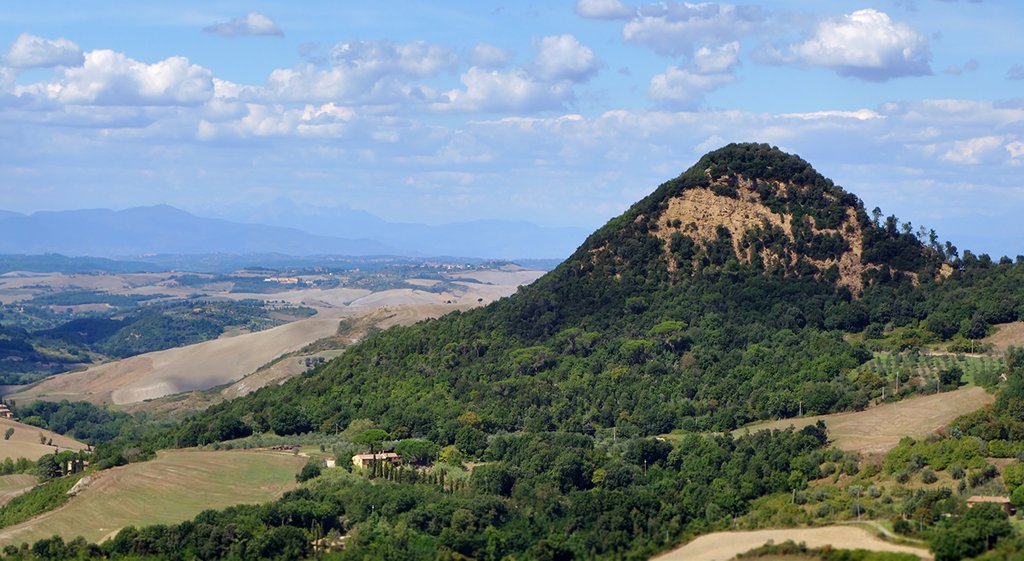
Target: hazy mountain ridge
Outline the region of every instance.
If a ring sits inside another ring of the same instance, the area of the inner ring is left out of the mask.
[[[84,255],[103,257],[136,256],[151,254],[257,253],[360,255],[395,254],[396,248],[368,239],[346,239],[312,235],[297,229],[253,224],[241,224],[219,219],[199,217],[167,205],[159,205],[115,211],[102,209],[70,211],[41,211],[30,215],[0,216],[0,253],[60,253],[73,256]]]
[[[340,255],[363,256],[373,255],[446,256],[478,258],[563,258],[574,250],[587,232],[581,228],[540,226],[526,221],[481,220],[439,225],[388,222],[362,211],[342,208],[313,213],[299,211],[286,206],[278,212],[252,215],[252,221],[238,222],[221,218],[206,218],[166,205],[157,205],[115,211],[104,209],[65,211],[42,211],[27,215],[0,210],[0,253],[17,254],[63,253],[71,256],[130,257],[158,254],[194,255],[220,253],[225,254]]]

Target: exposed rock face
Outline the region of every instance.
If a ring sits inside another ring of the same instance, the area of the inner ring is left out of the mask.
[[[862,259],[863,231],[854,209],[847,209],[845,220],[836,228],[818,228],[814,217],[806,216],[797,219],[804,221],[803,237],[824,236],[846,242],[836,246],[843,249],[826,256],[814,256],[798,252],[797,234],[794,230],[794,217],[774,211],[763,202],[762,197],[753,187],[754,180],[741,178],[723,178],[713,181],[711,186],[728,187],[736,196],[723,195],[711,188],[688,189],[668,201],[667,208],[656,217],[657,229],[652,233],[664,241],[670,271],[676,271],[679,262],[671,255],[673,235],[683,235],[705,249],[721,237],[721,228],[728,230],[734,251],[740,260],[749,263],[757,257],[767,267],[779,266],[786,270],[792,270],[801,258],[823,272],[835,267],[838,275],[837,284],[847,287],[855,294],[861,293],[863,288],[862,273],[878,266],[863,264]],[[774,239],[772,245],[753,243],[767,234],[784,234],[785,240]],[[772,182],[771,187],[777,191],[790,188],[781,182]]]

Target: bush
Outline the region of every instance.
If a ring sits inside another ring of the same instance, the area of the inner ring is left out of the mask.
[[[322,472],[320,461],[316,459],[310,458],[300,471],[295,477],[297,482],[301,483],[320,476]]]
[[[921,479],[923,483],[928,484],[932,484],[934,483],[939,479],[935,472],[930,469],[924,469],[921,474]]]

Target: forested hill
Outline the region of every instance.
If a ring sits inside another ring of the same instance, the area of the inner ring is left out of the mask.
[[[352,419],[368,418],[398,438],[421,435],[441,444],[454,443],[471,456],[484,446],[486,433],[561,430],[590,433],[615,427],[622,434],[655,434],[678,428],[697,430],[733,428],[754,419],[861,408],[885,383],[856,369],[872,356],[860,339],[917,337],[936,341],[983,335],[988,324],[1015,320],[1024,310],[1024,265],[958,253],[954,247],[876,210],[869,215],[860,201],[814,171],[805,161],[765,145],[743,144],[718,149],[590,236],[574,255],[549,274],[511,297],[483,308],[380,333],[302,378],[215,407],[178,430],[175,444],[188,445],[229,438],[255,429],[283,433],[344,428]],[[477,423],[460,422],[468,412]]]

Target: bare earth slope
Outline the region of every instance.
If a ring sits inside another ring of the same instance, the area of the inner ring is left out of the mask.
[[[911,553],[925,560],[932,560],[932,555],[925,549],[886,542],[864,529],[850,526],[830,526],[817,528],[765,530],[728,532],[719,532],[701,536],[677,549],[653,558],[652,561],[727,561],[739,554],[746,552],[770,542],[779,543],[791,540],[797,543],[804,542],[808,547],[817,548],[828,546],[838,549],[864,549],[877,551]]]
[[[84,371],[58,375],[10,397],[16,400],[26,402],[33,399],[60,400],[82,400],[100,404],[118,404],[131,403],[196,389],[205,389],[237,380],[254,371],[262,365],[282,354],[296,350],[314,340],[336,333],[340,314],[333,310],[313,317],[283,325],[264,331],[217,339],[183,347],[149,353],[90,368]]]
[[[989,343],[993,345],[993,350],[997,352],[1005,352],[1011,346],[1020,347],[1024,347],[1024,321],[1020,321],[998,325],[995,333],[983,339],[982,343]]]
[[[180,522],[191,518],[207,509],[218,509],[233,505],[271,501],[296,486],[294,476],[306,461],[304,457],[264,451],[227,451],[173,450],[160,452],[156,459],[95,473],[84,489],[63,506],[17,525],[0,530],[0,545],[25,542],[32,543],[42,538],[58,535],[68,540],[80,535],[93,543],[114,535],[121,528],[128,525],[139,526]]]
[[[10,419],[0,418],[0,434],[4,434],[8,429],[13,428],[14,432],[9,440],[0,440],[0,461],[9,458],[13,459],[26,458],[33,461],[44,455],[67,450],[84,450],[87,445],[70,438],[33,426],[24,424]],[[44,436],[45,443],[40,443],[40,433]],[[53,441],[51,445],[46,443]]]
[[[790,419],[754,424],[735,432],[740,433],[748,430],[801,428],[823,419],[828,429],[830,438],[840,449],[871,454],[885,452],[896,446],[903,436],[922,438],[946,426],[957,417],[981,408],[993,402],[994,398],[980,387],[968,387],[954,391],[908,399],[871,408],[864,411]]]

